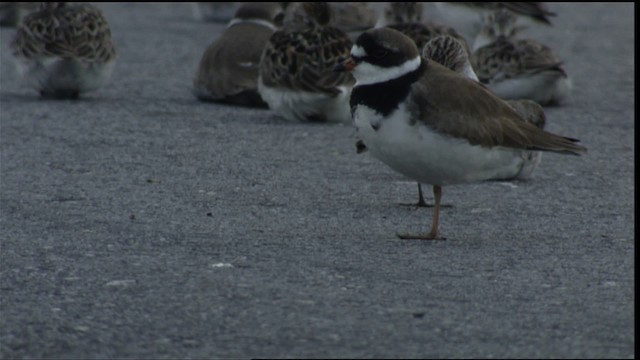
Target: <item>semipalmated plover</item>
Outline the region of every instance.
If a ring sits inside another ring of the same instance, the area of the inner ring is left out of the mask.
[[[116,58],[116,53],[108,23],[98,8],[89,4],[69,4],[61,2],[42,3],[40,9],[27,15],[19,27],[11,44],[11,49],[17,61],[18,69],[29,86],[39,91],[42,96],[57,98],[77,98],[80,94],[97,89],[110,78]]]
[[[400,173],[416,181],[433,186],[435,205],[431,231],[425,235],[397,235],[403,239],[437,239],[442,186],[487,180],[508,176],[519,159],[514,155],[524,150],[548,151],[566,154],[581,155],[587,148],[576,144],[578,140],[549,133],[524,120],[516,110],[477,82],[448,69],[434,61],[423,58],[412,40],[396,30],[388,28],[368,30],[359,37],[351,50],[351,57],[335,69],[351,71],[356,79],[350,100],[354,122],[360,137],[372,155]]]
[[[260,96],[257,89],[257,83],[262,52],[270,37],[282,23],[283,14],[281,5],[277,3],[245,3],[240,7],[222,35],[209,45],[202,57],[193,84],[193,94],[201,100],[209,101],[224,102],[238,105],[260,107],[268,107]]]
[[[503,99],[531,99],[543,105],[559,103],[568,97],[572,87],[570,79],[564,69],[561,61],[548,46],[531,39],[517,39],[518,31],[514,14],[506,10],[498,10],[488,15],[484,24],[474,43],[474,51],[472,55],[472,64],[481,82]]]
[[[475,81],[479,81],[471,66],[468,55],[462,44],[456,39],[450,36],[444,35],[430,40],[423,49],[422,56],[427,59],[432,60],[459,74]],[[523,151],[513,153],[515,160],[513,163],[512,171],[507,173],[502,177],[491,179],[499,181],[506,180],[523,180],[529,178],[531,174],[541,160],[542,154],[540,151],[521,150]],[[530,100],[510,100],[506,102],[524,119],[542,130],[544,127],[546,118],[543,110],[541,106],[535,102]],[[427,203],[424,199],[420,183],[418,183],[418,202],[412,205],[420,207],[432,207],[432,205]],[[358,154],[366,150],[366,145],[360,139],[356,145]]]
[[[350,73],[338,73],[333,71],[334,67],[348,57],[352,42],[343,31],[327,25],[330,21],[331,9],[326,2],[310,2],[299,4],[303,12],[293,12],[294,17],[285,17],[283,28],[272,35],[265,47],[261,60],[258,88],[260,95],[277,116],[293,121],[338,122],[348,123],[352,121],[348,103],[350,93],[354,80]]]

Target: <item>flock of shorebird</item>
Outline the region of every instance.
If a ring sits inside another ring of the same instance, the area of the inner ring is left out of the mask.
[[[194,78],[192,92],[199,100],[270,109],[274,114],[290,121],[347,123],[356,126],[356,152],[367,152],[396,171],[418,182],[419,205],[425,205],[420,184],[432,184],[435,202],[431,229],[427,234],[397,236],[403,239],[442,239],[438,231],[442,186],[489,180],[527,179],[540,161],[542,151],[579,155],[587,151],[576,139],[556,135],[544,130],[546,119],[542,105],[561,104],[571,93],[571,81],[560,60],[549,47],[535,40],[523,38],[520,32],[526,24],[550,24],[549,17],[554,15],[541,2],[514,3],[436,3],[440,10],[459,23],[454,27],[422,20],[423,4],[418,2],[390,2],[377,12],[367,3],[302,2],[298,3],[200,3],[194,7],[201,18],[228,22],[226,30],[205,49]],[[26,83],[47,98],[76,98],[103,85],[109,78],[116,60],[116,52],[107,21],[97,7],[87,4],[45,3],[23,15],[5,4],[0,6],[0,23],[11,21],[19,23],[11,47]]]

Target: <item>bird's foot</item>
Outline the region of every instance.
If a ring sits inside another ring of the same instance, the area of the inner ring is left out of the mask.
[[[433,204],[428,203],[424,202],[418,202],[416,203],[399,203],[400,206],[414,207],[419,208],[432,208],[436,206]],[[449,204],[441,204],[440,207],[443,208],[453,208],[453,205]]]
[[[396,234],[400,239],[405,240],[447,240],[445,239],[447,238],[438,236],[438,235],[439,234],[430,232],[431,233],[425,234]]]

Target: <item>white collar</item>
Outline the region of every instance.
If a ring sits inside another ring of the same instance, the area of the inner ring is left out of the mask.
[[[355,67],[353,71],[353,74],[356,79],[356,86],[361,85],[367,85],[381,83],[398,78],[411,72],[419,68],[421,64],[421,56],[417,56],[417,57],[398,66],[390,67],[391,68],[377,66],[367,62],[362,62]],[[352,50],[352,54],[356,54],[358,56],[359,51],[355,46]]]

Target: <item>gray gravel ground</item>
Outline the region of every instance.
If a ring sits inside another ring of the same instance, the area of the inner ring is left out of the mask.
[[[547,109],[548,130],[581,139],[590,151],[581,157],[546,154],[531,182],[489,183],[444,187],[443,202],[454,205],[441,213],[441,229],[448,242],[405,242],[394,237],[397,231],[427,231],[433,211],[398,205],[416,200],[416,185],[367,155],[356,155],[351,126],[286,123],[269,112],[196,102],[188,90],[203,50],[225,27],[196,21],[187,4],[100,4],[111,24],[120,57],[111,84],[79,101],[42,100],[20,84],[7,47],[15,29],[0,28],[0,239],[0,358],[81,358],[412,357],[544,357],[630,358],[634,356],[634,27],[633,4],[549,4],[558,14],[552,27],[532,28],[528,34],[552,46],[566,61],[567,72],[574,78],[574,97],[566,105]]]

